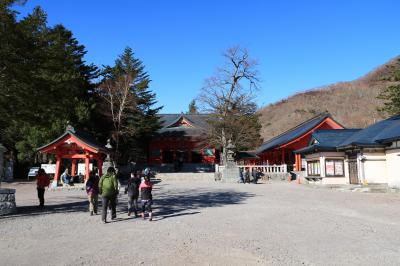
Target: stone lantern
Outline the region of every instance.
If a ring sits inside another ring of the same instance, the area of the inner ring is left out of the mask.
[[[234,157],[235,152],[234,151],[235,147],[230,139],[227,146],[226,145],[227,159],[226,165],[222,172],[222,177],[221,181],[224,182],[229,182],[234,183],[235,181],[236,183],[239,178],[239,169],[237,165],[235,164]]]
[[[234,157],[235,151],[234,153],[235,146],[230,139],[228,142],[227,148],[226,146],[227,152],[227,167],[232,166],[234,163]]]

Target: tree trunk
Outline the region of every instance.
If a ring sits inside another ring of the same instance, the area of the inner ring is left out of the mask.
[[[227,153],[226,149],[227,143],[225,131],[226,130],[222,129],[221,136],[222,148],[223,148],[221,160],[222,160],[222,165],[226,165],[227,159]]]

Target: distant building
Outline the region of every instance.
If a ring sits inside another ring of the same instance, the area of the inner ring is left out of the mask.
[[[334,120],[329,113],[322,113],[279,135],[265,142],[257,149],[256,153],[260,159],[259,163],[264,165],[283,164],[287,164],[289,170],[295,170],[300,171],[302,168],[302,163],[301,154],[295,154],[294,151],[308,146],[313,132],[320,129],[341,129],[345,128],[341,124]]]
[[[297,154],[302,154],[305,158],[307,162],[307,178],[318,180],[326,184],[355,184],[364,183],[387,184],[391,187],[400,187],[399,167],[400,163],[400,114],[374,124],[364,129],[343,130],[329,131],[319,131],[315,133],[308,147],[296,151]]]
[[[207,121],[208,115],[202,114],[160,114],[161,129],[151,138],[149,145],[149,163],[154,164],[171,164],[178,161],[184,163],[192,163],[215,164],[219,159],[219,154],[213,145],[210,145],[207,139],[207,135],[209,128]]]

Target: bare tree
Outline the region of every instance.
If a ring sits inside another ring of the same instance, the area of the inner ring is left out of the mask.
[[[256,114],[257,107],[254,101],[259,81],[257,69],[256,71],[257,62],[249,57],[247,50],[238,46],[227,49],[223,55],[225,62],[224,66],[217,69],[216,74],[206,80],[198,98],[203,111],[211,114],[211,118],[209,122],[211,126],[210,138],[211,142],[223,148],[222,164],[225,163],[227,154],[225,149],[230,138],[237,148],[248,148],[252,147],[260,142],[260,131],[261,127]]]
[[[104,101],[108,109],[103,112],[109,115],[113,123],[113,128],[112,137],[115,143],[114,161],[118,161],[119,152],[120,138],[123,137],[128,136],[134,133],[132,127],[128,127],[127,120],[130,114],[135,111],[136,104],[136,100],[133,93],[131,92],[132,82],[132,78],[128,75],[122,75],[115,79],[108,79],[102,82],[99,88],[98,94]]]

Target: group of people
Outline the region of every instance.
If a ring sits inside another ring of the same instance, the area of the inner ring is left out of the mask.
[[[240,168],[239,169],[239,178],[238,183],[244,183],[242,184],[251,183],[257,184],[258,180],[262,177],[263,174],[260,169],[252,168],[251,171],[251,173],[248,167],[244,168],[246,169]]]
[[[116,219],[116,210],[117,200],[120,189],[120,182],[118,181],[115,168],[109,167],[106,173],[101,177],[99,177],[95,168],[91,171],[85,186],[88,198],[90,215],[94,215],[98,213],[98,197],[101,196],[102,204],[102,212],[101,219],[103,223],[107,223],[107,212],[109,208],[111,211],[111,218],[112,220]],[[145,220],[147,212],[149,217],[149,221],[152,221],[153,216],[152,211],[152,202],[153,204],[152,191],[153,185],[150,179],[150,171],[147,167],[144,171],[136,171],[132,172],[125,188],[125,194],[128,194],[128,217],[133,213],[136,218],[140,210],[138,205],[139,196],[141,196],[141,217]],[[39,202],[39,207],[44,208],[44,196],[45,188],[49,186],[50,182],[50,179],[43,169],[39,169],[36,179]]]
[[[102,214],[101,218],[103,223],[107,223],[107,210],[111,209],[111,218],[112,220],[116,219],[116,211],[117,199],[120,189],[120,184],[117,178],[115,169],[113,167],[109,167],[106,174],[99,178],[97,175],[97,171],[92,171],[86,183],[86,190],[88,195],[90,215],[97,214],[98,204],[98,195],[101,195],[102,199]],[[128,194],[128,216],[131,216],[132,212],[134,213],[135,217],[138,217],[138,210],[139,212],[138,203],[139,195],[141,195],[141,216],[144,220],[147,211],[149,217],[149,221],[152,221],[152,189],[153,185],[150,179],[150,173],[147,171],[140,172],[136,171],[131,173],[130,179],[129,179],[125,188],[125,194]]]

